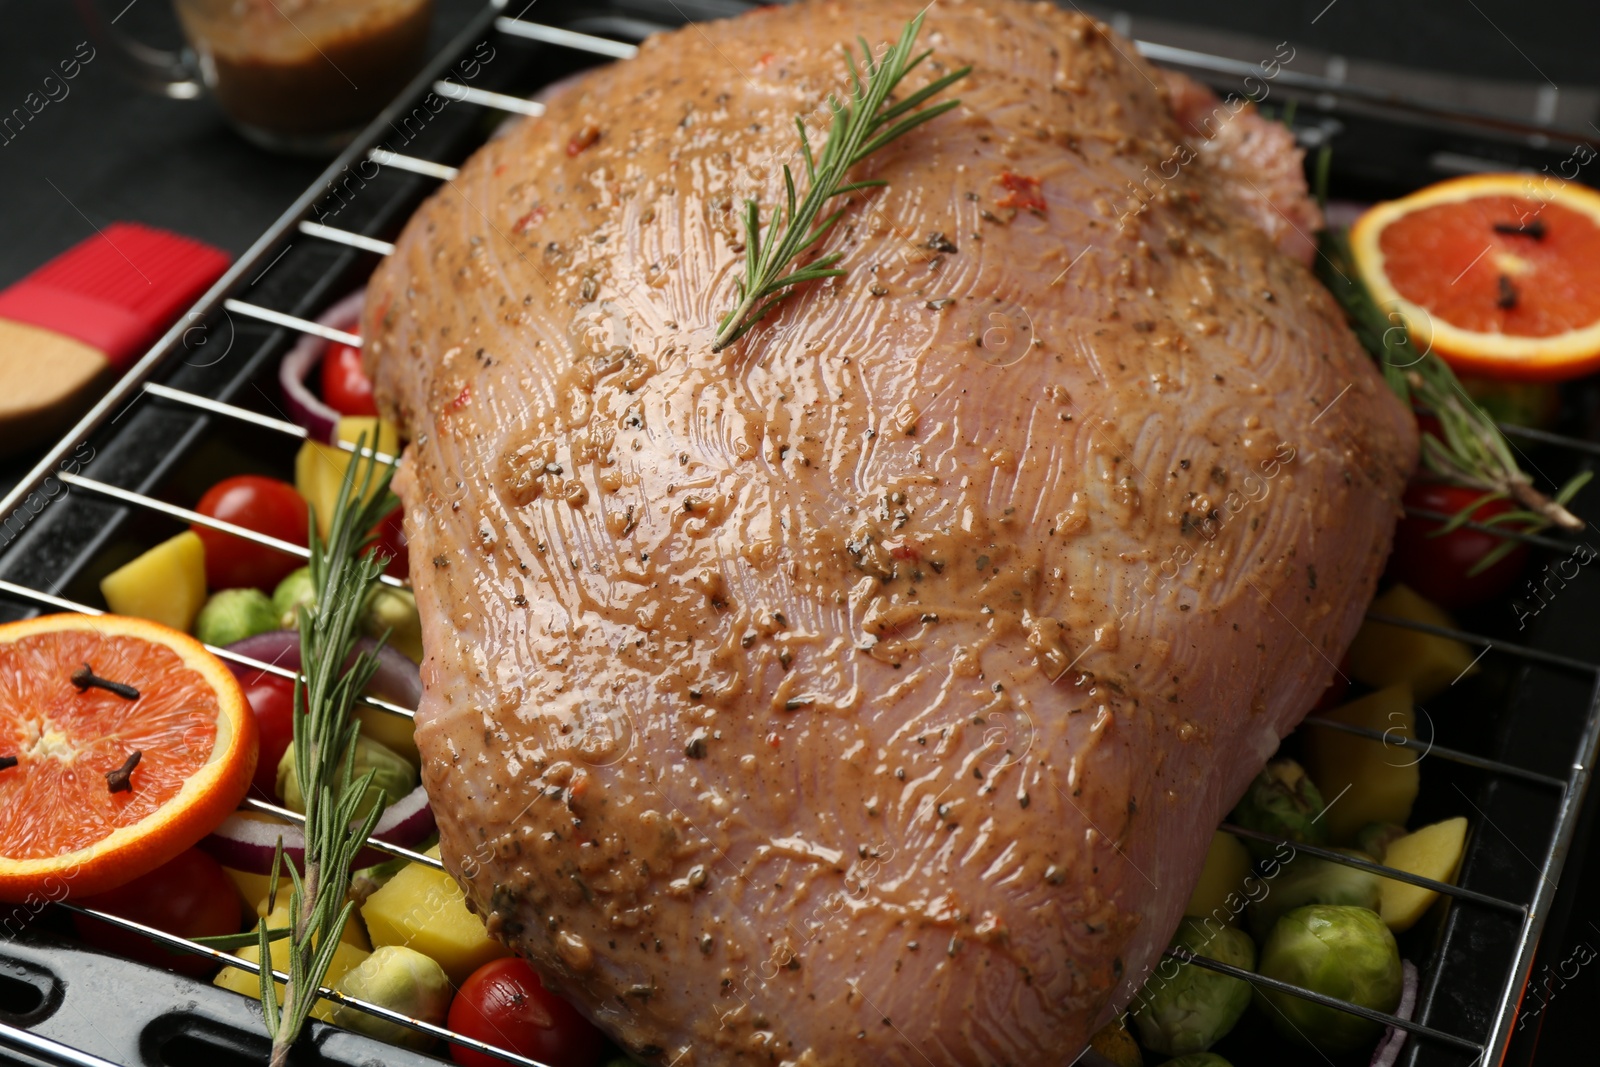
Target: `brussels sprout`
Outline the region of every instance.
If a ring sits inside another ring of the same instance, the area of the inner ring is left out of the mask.
[[[414,595],[411,591],[394,588],[380,584],[374,587],[363,607],[359,626],[368,635],[378,639],[388,634],[388,643],[415,662],[420,662],[422,654],[420,619]]]
[[[357,624],[364,634],[376,638],[388,635],[388,643],[413,660],[420,662],[422,656],[420,618],[413,592],[375,583],[364,604]],[[301,568],[292,572],[279,583],[272,596],[272,606],[278,617],[277,628],[298,629],[298,608],[315,609],[317,593],[311,579],[309,568]]]
[[[1266,881],[1267,894],[1250,906],[1250,929],[1259,941],[1268,937],[1279,918],[1291,910],[1310,904],[1349,905],[1376,911],[1380,893],[1381,878],[1369,872],[1307,854],[1297,854],[1284,864],[1276,876]],[[1355,850],[1335,849],[1340,853],[1363,859],[1371,858]]]
[[[1252,783],[1232,814],[1232,820],[1242,827],[1308,844],[1323,845],[1327,843],[1327,831],[1319,820],[1324,804],[1319,791],[1300,765],[1291,759],[1277,759],[1270,762]],[[1263,842],[1246,840],[1247,848],[1258,861],[1271,856],[1274,846]]]
[[[251,588],[239,588],[220,591],[207,598],[194,623],[194,634],[202,643],[222,647],[259,633],[277,629],[277,617],[268,598],[258,590]]]
[[[1184,1056],[1164,1062],[1160,1067],[1232,1067],[1231,1063],[1221,1056],[1211,1052],[1204,1052]]]
[[[450,982],[439,964],[422,953],[401,946],[384,946],[377,949],[335,984],[338,991],[422,1021],[442,1026],[446,1022],[452,995]],[[350,1007],[338,1006],[333,1009],[332,1022],[397,1046],[421,1050],[432,1047],[434,1037]]]
[[[1250,983],[1194,964],[1167,960],[1161,965],[1170,975],[1159,972],[1150,978],[1137,998],[1133,1016],[1142,1044],[1148,1049],[1172,1056],[1202,1051],[1228,1033],[1251,1002]],[[1193,953],[1249,970],[1255,963],[1255,948],[1248,935],[1234,928],[1189,917],[1183,918],[1171,942]]]
[[[1354,843],[1356,848],[1381,862],[1385,855],[1390,844],[1402,837],[1407,836],[1408,832],[1405,827],[1392,823],[1373,823],[1364,827],[1357,833]]]
[[[357,811],[357,818],[364,817],[375,804],[387,805],[405,796],[415,789],[419,782],[418,771],[406,760],[378,742],[358,735],[353,778],[358,779],[369,771],[376,772]],[[291,742],[280,761],[277,770],[277,789],[285,807],[304,813],[305,805],[295,768],[295,745]]]
[[[1315,904],[1292,910],[1279,919],[1262,950],[1260,974],[1378,1011],[1393,1012],[1400,999],[1402,987],[1401,961],[1394,936],[1376,913],[1361,907]],[[1374,1044],[1383,1029],[1380,1024],[1282,992],[1261,987],[1254,994],[1282,1036],[1329,1053],[1346,1053]]]
[[[284,629],[298,629],[298,609],[302,606],[314,608],[316,600],[316,591],[311,578],[309,567],[302,567],[292,572],[282,579],[274,591],[272,599],[272,606],[278,617],[277,627]]]

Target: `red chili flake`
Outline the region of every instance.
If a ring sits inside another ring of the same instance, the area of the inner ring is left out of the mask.
[[[466,406],[471,400],[471,390],[470,385],[463,388],[459,394],[449,403],[450,408],[454,410],[459,410]]]
[[[599,127],[591,123],[587,124],[570,139],[566,147],[566,154],[570,157],[574,157],[593,145],[600,139],[601,131]]]
[[[536,204],[533,208],[516,221],[513,228],[520,234],[524,234],[543,221],[548,214],[548,210],[543,204]]]
[[[496,165],[493,170],[493,176],[498,177],[503,175],[508,170],[508,164],[502,162]]]
[[[1022,209],[1043,213],[1047,210],[1048,205],[1040,192],[1040,181],[1035,178],[1003,171],[998,180],[1008,192],[997,202],[1000,207]]]
[[[766,68],[775,58],[775,53],[769,52],[760,56],[756,62],[757,68],[762,69]]]
[[[917,561],[921,559],[920,552],[916,546],[900,540],[888,540],[883,542],[884,546],[888,548],[892,558],[904,561]]]
[[[766,740],[767,744],[773,748],[779,748],[782,740],[776,732],[772,732],[767,735]]]

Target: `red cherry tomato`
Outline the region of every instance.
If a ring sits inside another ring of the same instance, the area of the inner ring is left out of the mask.
[[[459,1033],[557,1067],[593,1067],[600,1062],[608,1047],[606,1036],[564,1000],[548,991],[532,968],[520,958],[502,958],[482,966],[463,983],[449,1010],[448,1027]],[[450,1049],[453,1060],[464,1067],[500,1067],[501,1062],[487,1055],[453,1044]]]
[[[321,388],[323,401],[345,416],[376,416],[377,411],[373,396],[373,388],[362,367],[360,349],[340,343],[331,343],[321,360]]]
[[[307,546],[309,508],[292,485],[282,481],[254,475],[240,475],[219,481],[201,499],[196,509],[202,515],[222,520],[301,546]],[[297,557],[238,537],[196,525],[194,529],[204,544],[207,584],[213,590],[254,586],[270,594],[277,582],[304,562]]]
[[[108,893],[72,899],[73,903],[108,913],[187,938],[225,935],[239,932],[244,927],[237,888],[215,859],[198,849],[190,849],[168,863]],[[147,937],[86,916],[74,915],[74,923],[82,941],[111,953],[197,977],[211,974],[218,965],[210,958],[169,950]]]
[[[292,681],[281,676],[257,671],[241,678],[242,689],[256,719],[259,741],[259,754],[251,794],[273,803],[280,801],[276,789],[277,767],[293,738],[294,701]]]
[[[1479,530],[1460,528],[1441,536],[1430,536],[1445,524],[1440,521],[1407,515],[1399,521],[1388,566],[1389,575],[1445,609],[1468,608],[1504,594],[1519,578],[1528,557],[1527,546],[1518,542],[1507,555],[1481,573],[1468,577],[1472,567],[1506,540]],[[1452,517],[1485,495],[1479,490],[1426,481],[1413,481],[1403,496],[1405,505]],[[1473,512],[1472,521],[1481,522],[1514,509],[1502,499],[1483,504]]]
[[[409,577],[409,557],[408,542],[403,526],[404,508],[398,506],[386,516],[374,530],[373,541],[383,553],[391,557],[385,573],[392,576],[404,579]]]

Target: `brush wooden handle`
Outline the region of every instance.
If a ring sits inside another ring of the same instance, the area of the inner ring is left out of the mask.
[[[109,385],[112,370],[103,352],[81,341],[41,327],[0,318],[0,456],[10,455],[38,444],[61,429]]]

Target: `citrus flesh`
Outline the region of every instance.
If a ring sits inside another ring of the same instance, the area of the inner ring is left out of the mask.
[[[0,900],[21,900],[30,894],[75,895],[104,892],[162,864],[200,840],[237,806],[248,788],[256,754],[255,722],[231,673],[193,638],[149,621],[111,616],[57,615],[0,626],[0,756],[17,760],[0,774]],[[87,663],[98,677],[134,687],[139,696],[132,700],[95,685],[80,689],[72,677]],[[140,753],[124,788],[112,788],[134,751]]]
[[[1461,370],[1498,377],[1549,380],[1574,377],[1600,367],[1600,194],[1580,186],[1522,175],[1483,175],[1443,182],[1402,199],[1374,206],[1351,230],[1351,248],[1363,276],[1379,306],[1402,313],[1417,343],[1434,351]]]

